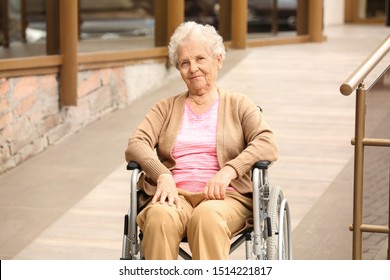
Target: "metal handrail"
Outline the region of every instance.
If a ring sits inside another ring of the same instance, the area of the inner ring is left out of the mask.
[[[353,223],[350,227],[350,230],[353,231],[353,259],[362,259],[362,232],[384,233],[388,233],[388,243],[387,258],[390,259],[390,193],[389,194],[389,224],[386,226],[371,225],[363,224],[363,185],[364,163],[364,150],[365,146],[375,146],[390,147],[390,140],[386,139],[366,138],[365,135],[366,97],[367,90],[364,86],[363,81],[367,76],[385,56],[390,50],[390,34],[374,51],[371,55],[366,58],[360,65],[340,87],[340,92],[344,95],[350,95],[356,88],[355,131],[355,136],[350,143],[355,146],[354,151],[354,184],[353,207]]]
[[[377,48],[373,53],[364,60],[360,65],[345,81],[340,88],[340,92],[344,95],[350,95],[362,82],[367,76],[375,67],[385,56],[390,50],[390,34]]]

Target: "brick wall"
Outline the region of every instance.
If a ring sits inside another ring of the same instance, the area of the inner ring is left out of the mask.
[[[78,106],[63,107],[59,106],[59,83],[57,75],[48,75],[5,78],[0,78],[0,174],[16,166],[27,159],[43,151],[49,146],[54,144],[65,137],[79,130],[84,126],[116,109],[126,106],[150,90],[162,84],[167,78],[168,73],[164,62],[151,62],[115,68],[85,71],[78,73]]]

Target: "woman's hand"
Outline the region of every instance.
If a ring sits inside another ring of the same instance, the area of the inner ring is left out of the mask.
[[[221,200],[225,199],[226,189],[229,185],[231,181],[232,180],[236,178],[237,178],[237,174],[235,170],[231,167],[229,166],[225,166],[212,177],[206,184],[206,185],[203,190],[203,193],[206,199],[212,200],[216,199],[217,200]]]
[[[158,177],[157,184],[157,189],[151,203],[153,204],[157,202],[163,204],[167,201],[169,206],[175,205],[178,210],[182,209],[181,201],[179,197],[176,185],[173,178],[171,174],[162,174]]]

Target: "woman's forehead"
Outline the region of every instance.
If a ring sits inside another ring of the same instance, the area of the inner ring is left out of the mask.
[[[185,56],[202,54],[211,55],[211,51],[209,45],[205,42],[202,40],[190,39],[192,40],[188,40],[184,41],[179,45],[178,50],[178,57]]]

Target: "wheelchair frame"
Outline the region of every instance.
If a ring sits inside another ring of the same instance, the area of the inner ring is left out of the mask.
[[[292,246],[291,233],[290,212],[287,200],[284,198],[282,190],[279,186],[270,187],[268,176],[268,169],[271,164],[269,161],[259,161],[252,167],[253,201],[253,215],[254,225],[232,242],[230,249],[230,253],[236,250],[241,244],[245,242],[246,251],[246,259],[274,260],[277,259],[292,259]],[[144,259],[142,252],[142,234],[139,230],[136,221],[138,205],[137,198],[137,186],[138,176],[141,171],[139,164],[135,162],[129,162],[126,169],[132,171],[130,183],[130,206],[128,212],[124,217],[124,232],[122,246],[122,255],[120,259],[125,260],[137,260]],[[193,259],[181,246],[179,249],[179,256],[187,260]]]

